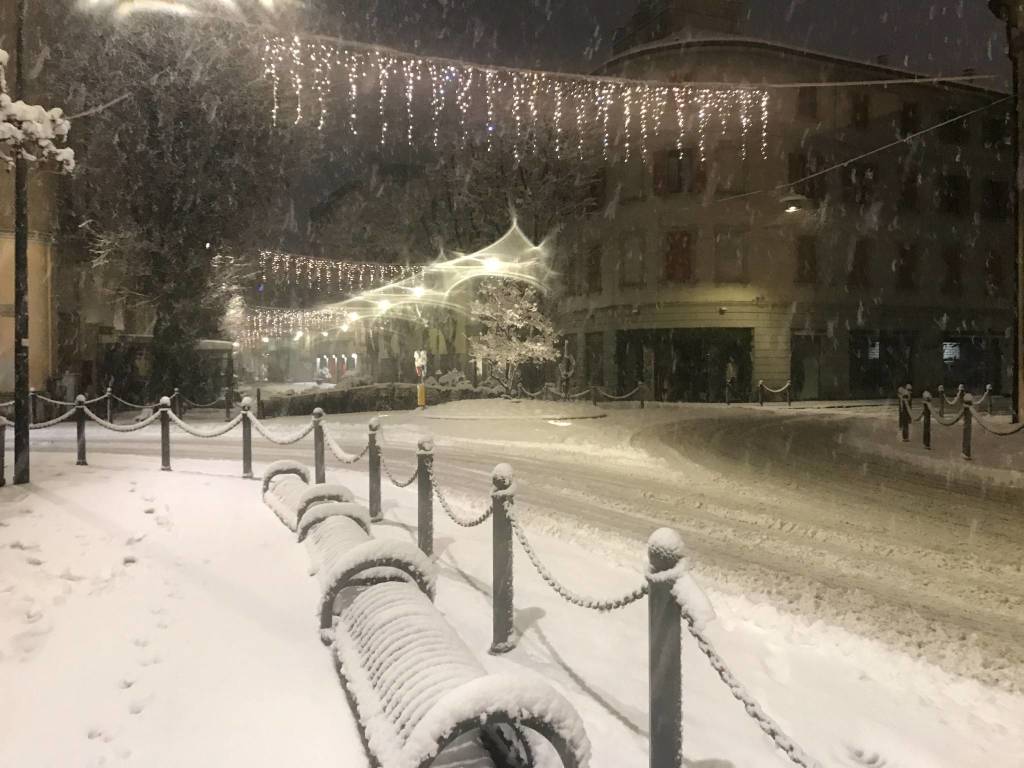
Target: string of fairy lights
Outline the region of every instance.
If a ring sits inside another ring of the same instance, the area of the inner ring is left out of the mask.
[[[450,119],[464,144],[475,134],[484,134],[489,151],[499,130],[510,131],[516,139],[513,151],[518,161],[524,151],[536,150],[541,117],[550,118],[557,153],[571,152],[583,157],[586,134],[597,132],[600,151],[607,161],[618,148],[623,160],[649,162],[653,137],[668,131],[675,132],[678,148],[694,134],[703,161],[716,131],[723,137],[734,125],[743,137],[740,153],[746,158],[750,136],[757,135],[761,157],[768,156],[769,90],[750,87],[702,87],[487,66],[411,54],[354,43],[334,42],[297,36],[267,36],[262,49],[264,73],[272,88],[271,120],[276,125],[284,124],[286,114],[292,125],[310,122],[321,132],[335,116],[328,105],[343,102],[344,110],[338,110],[345,128],[354,136],[364,131],[368,115],[375,117],[374,133],[382,146],[400,137],[409,145],[422,136],[438,147],[442,120]],[[404,125],[396,126],[394,120],[404,118]],[[336,100],[336,86],[343,96]]]
[[[368,289],[392,281],[412,277],[422,270],[421,266],[342,261],[264,250],[259,253],[258,266],[260,281],[265,285],[289,285],[302,287],[319,292],[345,295]]]

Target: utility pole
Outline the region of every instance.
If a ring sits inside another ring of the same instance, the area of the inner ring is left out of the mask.
[[[30,482],[30,456],[29,345],[28,284],[28,170],[27,163],[19,149],[15,163],[15,191],[14,310],[15,315],[14,330],[15,419],[14,430],[14,484],[22,484]],[[25,27],[27,0],[17,0],[15,56],[15,99],[26,100],[25,63]]]
[[[1012,141],[1015,172],[1014,179],[1015,221],[1015,252],[1013,278],[1015,310],[1012,342],[1013,360],[1012,414],[1014,423],[1020,419],[1021,413],[1022,370],[1021,361],[1024,351],[1021,346],[1022,334],[1022,308],[1024,304],[1024,280],[1021,275],[1024,268],[1024,187],[1024,163],[1022,159],[1021,149],[1024,144],[1024,125],[1021,99],[1024,92],[1024,8],[1024,0],[988,0],[989,9],[1006,24],[1009,56],[1012,64],[1013,78],[1012,86],[1014,123]]]

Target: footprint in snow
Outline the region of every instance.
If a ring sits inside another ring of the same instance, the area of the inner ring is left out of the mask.
[[[149,644],[149,640],[145,638],[135,638],[132,642],[135,647],[140,648],[146,648]]]
[[[87,738],[90,740],[100,740],[105,743],[109,743],[114,740],[114,736],[100,728],[91,728],[87,733]]]
[[[858,766],[864,766],[868,768],[894,768],[892,764],[882,757],[879,753],[852,747],[847,747],[848,753],[853,765]]]
[[[12,549],[22,551],[38,551],[41,547],[37,544],[27,544],[15,539],[9,546]]]
[[[135,683],[134,679],[129,677],[125,677],[120,680],[118,684],[121,689],[124,690],[130,689]]]
[[[154,654],[143,657],[139,662],[140,666],[147,667],[159,664],[162,662],[162,658],[158,654]]]
[[[131,546],[136,544],[144,540],[147,534],[139,532],[133,535],[126,539],[126,545]]]
[[[31,565],[36,566],[40,566],[44,564],[43,560],[37,557],[32,556],[26,558],[26,562]]]
[[[137,563],[137,558],[133,555],[127,555],[123,557],[123,564],[127,566]]]

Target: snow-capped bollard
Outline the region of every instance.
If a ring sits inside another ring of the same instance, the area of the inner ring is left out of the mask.
[[[241,400],[242,419],[241,423],[242,429],[242,450],[243,478],[249,479],[253,478],[252,460],[251,413],[251,407],[252,401],[250,397],[246,397]]]
[[[910,412],[910,397],[906,390],[900,395],[901,409],[901,438],[903,442],[909,442],[910,438],[911,410]]]
[[[764,405],[765,398],[764,393],[765,389],[765,385],[763,380],[758,381],[758,401],[760,406]]]
[[[956,398],[955,402],[958,402],[963,405],[966,392],[966,388],[964,384],[958,385]]]
[[[945,405],[946,401],[945,394],[945,390],[943,385],[939,385],[938,389],[939,399],[939,414],[940,418],[945,416]]]
[[[505,653],[515,648],[516,642],[514,630],[513,532],[508,510],[514,502],[515,486],[512,466],[503,463],[496,466],[492,474],[492,591],[492,644],[489,653],[496,654]]]
[[[175,387],[171,397],[172,411],[179,419],[183,417],[184,410],[179,388]]]
[[[427,557],[432,556],[434,531],[433,516],[433,489],[432,480],[434,443],[432,437],[421,437],[418,442],[417,459],[418,464],[417,473],[418,507],[417,535],[419,548]]]
[[[87,466],[86,453],[86,445],[85,424],[87,417],[85,411],[85,396],[80,394],[75,397],[77,452],[77,458],[76,465],[81,466]]]
[[[913,405],[913,389],[912,385],[908,383],[905,387],[906,394],[908,403],[908,409],[912,409]]]
[[[599,396],[598,388],[596,383],[592,381],[590,390],[592,406],[596,407],[598,403],[598,394]]]
[[[368,422],[368,454],[369,476],[369,509],[372,522],[380,522],[383,518],[381,504],[381,463],[380,448],[378,444],[378,435],[380,428],[379,418],[375,417]]]
[[[164,395],[159,401],[160,411],[161,437],[161,471],[171,471],[170,452],[170,417],[169,413],[170,405],[170,398]]]
[[[229,387],[224,387],[223,393],[224,397],[225,407],[225,421],[231,421],[231,412],[232,408],[231,397],[231,392]]]
[[[261,388],[257,388],[256,393],[256,415],[257,419],[264,419],[264,410],[262,397]]]
[[[113,423],[113,403],[112,388],[107,386],[105,395],[106,407],[106,419],[108,423]]]
[[[989,384],[986,387],[987,409],[988,415],[993,415],[993,385]]]
[[[786,392],[787,406],[791,407],[793,401],[792,394],[792,381],[787,381],[786,386]]]
[[[314,484],[322,484],[326,483],[325,465],[325,445],[323,427],[322,421],[324,416],[324,412],[322,408],[316,407],[312,413],[314,448]]]
[[[922,396],[923,406],[922,435],[923,445],[925,449],[931,449],[931,409],[932,395],[926,390]]]
[[[902,436],[904,428],[905,412],[904,404],[905,402],[905,389],[901,386],[897,388],[898,423],[898,430]]]
[[[639,406],[641,410],[645,409],[645,404],[649,397],[645,381],[639,381]]]
[[[972,460],[972,428],[973,414],[972,410],[973,404],[973,396],[966,393],[963,397],[963,422],[962,445],[962,457],[966,460]]]
[[[675,529],[662,528],[651,534],[648,543],[649,668],[649,702],[650,768],[681,768],[682,761],[681,609],[673,593],[675,579],[671,576],[679,567],[684,555],[684,543]]]

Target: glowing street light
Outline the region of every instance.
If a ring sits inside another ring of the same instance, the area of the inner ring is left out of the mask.
[[[496,272],[501,271],[502,267],[502,261],[496,257],[490,257],[484,260],[484,265],[487,270],[491,272]]]

